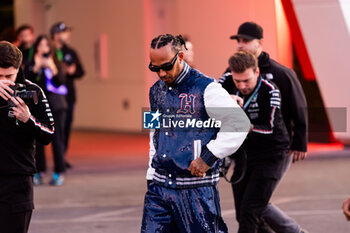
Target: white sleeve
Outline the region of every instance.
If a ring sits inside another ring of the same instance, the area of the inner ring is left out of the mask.
[[[245,139],[249,131],[250,126],[250,122],[244,111],[239,106],[236,101],[233,100],[226,90],[222,88],[220,84],[213,82],[206,87],[204,94],[204,102],[206,110],[210,118],[221,121],[221,126],[216,138],[210,141],[206,146],[201,155],[202,159],[210,166],[218,159],[220,159],[230,155],[237,151]]]
[[[147,181],[148,180],[153,180],[153,177],[155,170],[151,165],[152,163],[153,157],[156,152],[153,141],[153,139],[155,131],[153,128],[150,132],[150,139],[149,146],[150,144],[149,157],[149,161],[148,165],[149,165],[146,176]]]

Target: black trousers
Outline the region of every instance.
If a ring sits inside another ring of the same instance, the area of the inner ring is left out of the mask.
[[[52,146],[54,159],[54,171],[58,173],[63,173],[65,170],[64,161],[65,147],[64,143],[65,139],[65,127],[66,111],[59,111],[54,113],[53,112],[53,116],[55,125],[55,129],[54,138],[52,142]],[[38,143],[36,145],[36,162],[37,170],[40,172],[45,172],[46,170],[46,162],[44,146],[42,144]]]
[[[46,159],[45,150],[45,146],[38,142],[36,142],[36,152],[35,156],[36,162],[37,171],[40,172],[46,172],[47,167],[46,166]]]
[[[69,144],[69,141],[71,130],[72,125],[74,117],[74,109],[75,103],[73,102],[68,102],[68,108],[66,116],[65,125],[65,152],[67,152]]]
[[[247,154],[248,158],[246,174],[240,182],[232,185],[233,192],[236,211],[236,218],[239,224],[239,228],[238,233],[248,233],[269,232],[268,227],[263,227],[264,223],[261,217],[262,213],[268,204],[273,192],[282,176],[282,172],[281,172],[286,153],[285,151],[268,156],[261,154],[260,157],[253,156],[258,159],[253,161],[249,159],[249,154]],[[240,172],[240,169],[236,170]]]
[[[29,226],[32,214],[32,210],[34,209],[33,198],[33,177],[26,175],[14,175],[10,176],[0,176],[0,232],[9,233],[27,233]]]

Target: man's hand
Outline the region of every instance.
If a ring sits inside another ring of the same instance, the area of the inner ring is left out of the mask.
[[[243,107],[244,100],[242,100],[244,99],[236,95],[230,95],[232,99],[236,101],[240,107]]]
[[[350,197],[348,198],[344,201],[342,206],[343,212],[349,222],[350,220]]]
[[[307,152],[292,150],[290,150],[289,153],[290,156],[293,156],[293,163],[300,160],[304,160],[307,156]]]
[[[15,92],[9,87],[10,85],[13,86],[15,85],[15,83],[9,80],[0,80],[0,98],[1,96],[4,100],[8,101],[7,100],[11,98],[11,95],[9,93],[13,94],[11,93]]]
[[[68,75],[72,75],[75,74],[76,70],[76,64],[74,63],[70,65],[66,65],[66,68],[65,68]]]
[[[203,161],[201,157],[200,157],[195,160],[192,161],[188,169],[191,173],[193,175],[201,177],[205,178],[206,172],[210,167]]]
[[[17,119],[22,122],[25,123],[28,121],[31,115],[30,111],[28,107],[20,97],[15,97],[17,98],[11,97],[11,101],[17,106],[12,108],[15,116],[16,118]]]

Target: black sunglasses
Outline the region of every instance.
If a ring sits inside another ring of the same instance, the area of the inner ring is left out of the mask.
[[[163,64],[164,65],[158,66],[153,66],[151,62],[150,62],[149,66],[148,66],[151,71],[154,72],[159,72],[161,70],[165,71],[169,71],[172,70],[179,53],[178,51],[177,54],[175,56],[171,61],[171,62]]]

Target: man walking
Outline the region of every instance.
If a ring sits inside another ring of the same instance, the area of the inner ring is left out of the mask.
[[[162,116],[163,120],[161,126],[150,133],[150,166],[147,172],[148,190],[145,196],[144,208],[141,232],[145,233],[162,232],[194,232],[198,233],[227,232],[227,228],[221,216],[218,188],[220,159],[231,154],[239,148],[246,136],[249,129],[249,120],[237,104],[221,86],[211,79],[191,67],[185,62],[182,47],[185,43],[182,37],[165,34],[154,38],[151,44],[149,69],[157,73],[160,79],[150,88],[150,105],[155,118]]]
[[[246,22],[239,26],[237,34],[230,37],[233,40],[237,40],[237,47],[238,51],[247,51],[253,54],[258,60],[258,65],[261,75],[267,80],[271,81],[276,84],[280,91],[282,101],[281,106],[282,116],[290,137],[290,144],[288,156],[283,165],[282,172],[284,176],[292,161],[295,162],[299,160],[303,160],[307,154],[307,105],[304,93],[294,71],[278,63],[269,57],[269,54],[263,51],[263,30],[261,26],[253,22]],[[298,233],[300,228],[294,220],[285,215],[282,211],[272,204],[269,204],[263,213],[263,219],[277,232],[294,233]],[[219,81],[222,85],[230,94],[235,94],[235,85],[229,67]]]

